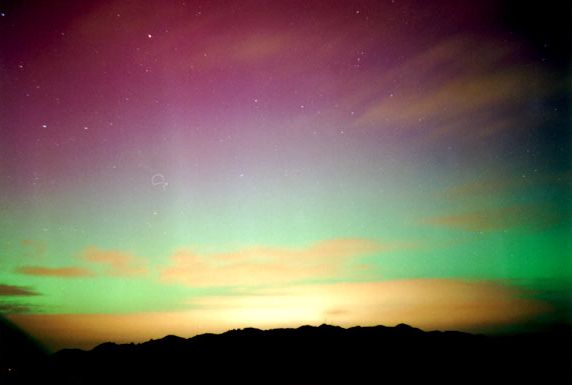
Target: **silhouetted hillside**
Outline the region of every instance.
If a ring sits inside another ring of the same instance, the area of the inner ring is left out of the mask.
[[[8,383],[22,374],[18,373],[22,370],[27,371],[31,367],[36,367],[46,360],[47,356],[47,352],[33,339],[8,320],[0,315],[0,384]]]
[[[353,327],[348,329],[327,325],[318,327],[304,326],[294,329],[261,330],[250,328],[230,331],[220,334],[204,334],[188,339],[172,336],[139,344],[123,344],[105,343],[89,351],[63,350],[52,355],[46,364],[33,373],[34,382],[76,384],[339,384],[557,384],[570,383],[570,334],[542,334],[505,337],[490,337],[457,332],[427,332],[402,324],[395,327]]]

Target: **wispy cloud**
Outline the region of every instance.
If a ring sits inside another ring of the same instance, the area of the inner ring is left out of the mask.
[[[459,138],[481,138],[502,131],[518,129],[532,124],[519,114],[506,115],[506,111],[519,107],[532,95],[538,97],[554,90],[556,86],[539,71],[511,62],[511,58],[519,55],[519,47],[513,43],[492,40],[482,41],[470,36],[457,35],[444,39],[416,55],[409,57],[382,76],[373,73],[362,78],[363,87],[357,87],[356,95],[349,97],[348,102],[360,110],[362,105],[366,106],[362,113],[356,116],[355,126],[381,129],[396,129],[420,132],[425,141],[432,141],[445,136],[455,136]],[[395,86],[395,79],[399,79],[399,87]]]
[[[0,303],[0,314],[20,314],[29,313],[34,309],[28,305],[9,303]]]
[[[21,274],[39,276],[49,277],[72,278],[77,278],[93,276],[96,274],[91,270],[79,267],[55,267],[33,266],[22,266],[15,271]]]
[[[192,286],[220,286],[257,285],[295,282],[307,279],[320,279],[348,274],[358,273],[364,266],[352,266],[351,262],[355,258],[366,256],[389,249],[392,245],[384,245],[371,240],[359,239],[335,239],[319,242],[304,248],[251,247],[233,252],[205,255],[183,250],[171,257],[172,265],[165,268],[161,271],[161,278],[164,282],[177,283]]]
[[[458,207],[472,207],[464,211],[451,211],[421,219],[421,223],[457,228],[469,231],[489,231],[513,228],[532,229],[540,229],[564,223],[570,220],[567,205],[557,206],[555,202],[550,203],[541,201],[521,204],[522,199],[526,199],[537,192],[543,191],[543,196],[561,197],[564,203],[569,192],[572,175],[569,171],[550,173],[529,172],[525,171],[517,172],[513,170],[498,168],[500,169],[489,171],[448,187],[437,193],[437,197]],[[501,207],[486,207],[492,199],[500,200],[508,203]],[[511,204],[507,202],[520,202]]]
[[[82,258],[86,261],[103,265],[105,269],[105,273],[112,276],[121,276],[123,277],[147,275],[148,269],[145,261],[131,254],[115,250],[104,250],[94,247],[90,247],[82,252]]]
[[[472,211],[435,216],[421,219],[421,223],[456,228],[469,231],[489,231],[514,228],[539,229],[545,228],[560,223],[565,219],[562,213],[552,206],[536,205],[523,205],[497,208],[485,208]]]
[[[27,313],[33,309],[29,305],[20,303],[21,298],[24,297],[37,296],[41,294],[29,287],[17,286],[14,285],[0,284],[0,301],[0,314],[14,314]]]
[[[0,284],[0,296],[32,296],[39,295],[39,293],[28,287],[9,285],[4,284]]]
[[[29,258],[40,258],[44,256],[47,250],[47,244],[45,241],[32,239],[25,239],[20,241],[20,245],[22,246],[24,257]]]
[[[502,172],[497,170],[488,174],[480,175],[476,179],[466,181],[447,188],[442,194],[446,198],[454,200],[463,200],[482,196],[489,197],[492,195],[500,195],[524,191],[535,188],[552,188],[556,186],[562,186],[571,185],[572,179],[572,172],[550,173],[552,174],[541,173],[528,173],[524,172],[518,173],[506,171]]]

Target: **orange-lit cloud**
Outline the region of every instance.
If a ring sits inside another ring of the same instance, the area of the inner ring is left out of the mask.
[[[47,244],[45,241],[39,240],[26,239],[20,241],[20,245],[22,246],[24,254],[23,256],[27,258],[39,258],[44,256],[47,250]]]
[[[548,206],[530,205],[483,209],[455,214],[449,214],[431,217],[422,219],[422,223],[442,226],[456,228],[469,231],[490,231],[502,229],[517,228],[537,229],[542,228],[560,223],[564,218],[555,208]]]
[[[572,172],[567,172],[551,174],[533,174],[521,173],[517,174],[507,171],[503,173],[496,171],[491,174],[480,176],[476,179],[467,181],[450,187],[442,193],[444,197],[451,199],[460,199],[464,200],[468,198],[483,197],[487,197],[521,191],[526,189],[570,184],[572,181]]]
[[[32,296],[38,295],[40,294],[28,287],[16,286],[12,285],[0,284],[0,296]]]
[[[55,348],[75,346],[90,347],[105,341],[128,342],[159,338],[170,333],[188,337],[201,332],[219,332],[232,328],[252,326],[264,328],[277,327],[295,327],[305,324],[320,324],[324,322],[344,326],[385,324],[394,325],[403,322],[425,329],[451,329],[477,331],[491,327],[517,323],[551,311],[550,307],[542,302],[528,298],[518,289],[498,283],[442,279],[412,279],[381,282],[366,282],[304,285],[279,289],[266,289],[240,295],[195,297],[191,300],[189,310],[174,312],[159,312],[124,314],[16,314],[9,316],[16,323]]]
[[[164,282],[177,283],[192,286],[218,286],[259,285],[294,282],[309,279],[317,279],[337,276],[341,273],[363,270],[363,266],[350,266],[353,258],[362,257],[392,248],[374,241],[361,239],[335,239],[316,243],[305,248],[296,249],[292,248],[252,247],[229,253],[202,255],[187,251],[180,251],[172,257],[172,265],[161,270],[161,278]]]
[[[104,265],[106,274],[113,276],[139,276],[148,274],[148,269],[145,262],[139,258],[130,254],[121,251],[109,250],[102,250],[95,247],[90,247],[82,252],[83,259],[90,262]]]
[[[77,267],[54,267],[32,266],[22,266],[15,271],[21,274],[38,276],[51,277],[71,278],[82,277],[94,276],[96,274],[94,272],[88,269]]]

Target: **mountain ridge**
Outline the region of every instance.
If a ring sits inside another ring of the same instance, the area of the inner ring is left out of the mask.
[[[63,349],[51,355],[38,366],[20,369],[21,375],[7,383],[64,384],[142,384],[251,385],[274,384],[288,385],[333,383],[340,384],[456,384],[511,384],[528,385],[570,383],[570,355],[562,354],[572,341],[571,334],[551,334],[496,337],[455,331],[424,331],[406,324],[392,326],[356,326],[347,328],[323,324],[319,326],[303,325],[297,328],[259,329],[251,327],[229,330],[219,334],[207,333],[187,338],[171,335],[139,343],[119,344],[107,341],[89,350]]]
[[[394,326],[379,325],[371,326],[353,326],[345,328],[343,327],[324,323],[318,326],[314,326],[306,324],[295,328],[279,328],[263,329],[250,327],[230,329],[220,333],[212,333],[208,332],[189,337],[183,337],[171,334],[166,335],[160,338],[152,338],[146,341],[136,343],[132,342],[128,343],[119,343],[112,341],[106,341],[99,344],[90,349],[72,348],[63,348],[51,354],[57,354],[63,351],[81,351],[88,352],[101,349],[102,346],[115,346],[119,347],[126,346],[138,346],[168,341],[177,341],[179,342],[193,340],[191,339],[213,336],[267,332],[282,331],[289,331],[309,329],[324,329],[328,328],[340,330],[363,330],[379,328],[388,329],[393,328],[405,330],[412,330],[427,333],[459,333],[465,335],[480,335],[465,332],[449,330],[437,330],[425,331],[407,324],[401,323]]]

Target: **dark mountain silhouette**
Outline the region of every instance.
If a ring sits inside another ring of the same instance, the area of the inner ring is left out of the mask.
[[[460,332],[425,331],[402,324],[393,327],[378,326],[344,328],[327,325],[317,327],[303,326],[296,329],[282,329],[262,330],[251,328],[230,331],[220,334],[203,334],[188,339],[172,336],[137,344],[104,343],[89,351],[66,349],[52,355],[40,364],[31,365],[17,377],[12,378],[12,383],[77,384],[342,384],[535,384],[572,384],[570,347],[571,343],[570,333],[551,333],[496,337],[477,335]]]

